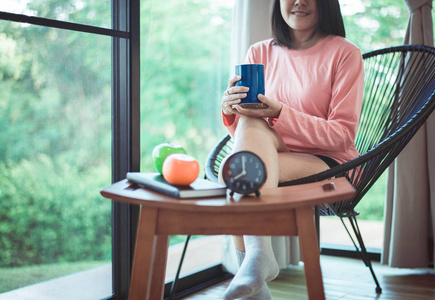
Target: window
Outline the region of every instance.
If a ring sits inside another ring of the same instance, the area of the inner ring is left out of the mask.
[[[232,1],[176,1],[168,1],[164,6],[157,1],[140,1],[141,21],[139,25],[139,2],[112,1],[112,6],[105,1],[67,0],[24,0],[20,1],[3,1],[0,5],[0,84],[6,96],[1,99],[1,154],[5,159],[0,163],[1,213],[0,226],[2,246],[10,248],[1,254],[0,276],[3,287],[0,299],[25,293],[37,294],[52,291],[50,283],[61,287],[62,299],[93,299],[105,297],[124,298],[128,292],[130,268],[138,211],[136,207],[108,201],[98,195],[98,190],[110,183],[124,178],[127,171],[149,170],[151,149],[157,144],[169,140],[182,145],[203,164],[208,151],[224,132],[220,123],[219,102],[229,76],[230,25]],[[97,284],[93,281],[82,280],[83,284],[94,283],[88,288],[75,284],[73,289],[66,288],[80,276],[89,273],[90,269],[106,282]],[[7,286],[5,278],[19,278],[28,273],[35,274],[32,281],[19,280]],[[184,268],[185,273],[217,263],[218,259],[192,269]],[[220,237],[212,237],[206,243],[213,246]],[[139,98],[142,103],[142,120],[139,120]],[[139,35],[141,35],[143,51],[139,53]],[[55,281],[65,275],[63,285]],[[173,245],[179,239],[185,237],[172,237]]]
[[[222,125],[219,107],[222,95],[228,83],[230,64],[231,21],[233,1],[219,1],[205,0],[199,1],[167,0],[164,5],[155,0],[141,0],[141,156],[141,171],[154,171],[151,153],[156,145],[166,142],[182,145],[190,155],[194,156],[200,163],[202,170],[208,153],[225,132]]]
[[[340,0],[346,31],[346,38],[354,43],[361,49],[362,53],[374,50],[403,44],[409,14],[408,9],[404,1],[384,0],[380,1],[364,0]],[[358,223],[366,246],[369,252],[373,252],[380,253],[383,245],[383,218],[387,179],[387,172],[385,172],[359,203],[355,209],[361,213],[358,217]],[[322,217],[320,221],[321,225],[320,237],[323,248],[340,248],[354,250],[353,245],[341,223],[340,219],[336,217]]]
[[[164,2],[153,0],[142,0],[140,20],[141,30],[141,119],[141,172],[155,172],[152,157],[153,148],[160,143],[169,142],[183,146],[189,154],[199,161],[202,177],[207,155],[217,142],[226,132],[221,123],[220,104],[222,94],[227,85],[230,72],[231,26],[232,10],[234,1],[218,0],[169,0]],[[220,263],[221,259],[221,237],[192,237],[181,272],[181,277]],[[172,281],[176,272],[183,246],[185,236],[171,236],[170,241],[169,259],[167,273],[167,281]]]
[[[6,0],[1,2],[0,7],[0,11],[5,12],[49,19],[54,20],[69,22],[76,24],[82,24],[106,28],[111,28],[111,12],[112,6],[110,1],[92,1],[86,0],[64,1],[52,1],[48,0],[44,1],[40,0]]]
[[[128,157],[123,155],[131,146],[117,137],[130,129],[124,121],[125,115],[119,107],[130,105],[134,78],[131,74],[129,53],[130,39],[135,33],[127,32],[127,3],[112,2],[102,1],[33,0],[11,1],[5,0],[0,3],[0,87],[2,94],[0,102],[0,250],[0,299],[26,299],[38,296],[59,299],[99,299],[122,293],[129,285],[118,278],[122,271],[118,267],[122,257],[128,261],[129,247],[112,247],[112,234],[118,242],[124,230],[119,224],[126,224],[123,211],[134,209],[113,205],[99,195],[99,190],[132,166],[133,150]],[[112,279],[112,252],[115,253],[113,264],[118,272]],[[112,150],[112,138],[119,143]],[[112,212],[116,226],[112,232]],[[112,168],[112,152],[116,155]]]

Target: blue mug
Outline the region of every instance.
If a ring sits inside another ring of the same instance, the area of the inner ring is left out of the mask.
[[[247,97],[242,99],[241,100],[240,106],[246,108],[267,108],[267,105],[258,100],[257,94],[265,94],[264,85],[264,64],[243,64],[235,66],[235,74],[241,76],[241,80],[235,83],[236,86],[245,86],[250,88],[247,94]]]

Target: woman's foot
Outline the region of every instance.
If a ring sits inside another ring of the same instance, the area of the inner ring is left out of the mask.
[[[272,296],[268,287],[266,283],[263,283],[263,285],[259,292],[258,293],[248,297],[240,298],[240,300],[271,300],[272,298]]]
[[[266,288],[268,292],[267,286],[265,282],[275,279],[279,272],[279,267],[276,261],[271,245],[271,241],[270,237],[260,236],[245,236],[244,238],[246,250],[246,255],[240,268],[230,284],[224,295],[225,300],[250,297],[258,294]]]

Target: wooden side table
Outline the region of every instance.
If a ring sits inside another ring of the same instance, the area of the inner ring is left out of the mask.
[[[129,295],[129,300],[158,299],[163,299],[163,291],[168,247],[169,235],[260,235],[299,236],[304,266],[306,282],[309,299],[324,299],[324,291],[320,263],[319,250],[313,212],[313,207],[318,204],[335,202],[351,198],[354,193],[354,189],[345,178],[338,179],[308,184],[270,189],[262,189],[260,197],[251,196],[243,198],[238,202],[228,202],[225,197],[181,200],[166,196],[140,187],[126,180],[121,181],[103,189],[101,193],[104,197],[118,201],[134,204],[141,205]]]

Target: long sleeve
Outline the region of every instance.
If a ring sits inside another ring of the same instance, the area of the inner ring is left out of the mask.
[[[342,163],[358,156],[354,143],[359,120],[363,92],[364,80],[362,57],[359,49],[355,45],[340,37],[330,35],[314,47],[304,50],[293,50],[274,45],[272,40],[264,41],[251,46],[246,57],[246,63],[261,63],[265,65],[265,95],[271,99],[282,102],[283,106],[280,116],[276,119],[268,119],[270,126],[279,133],[290,151],[303,153],[327,155]],[[229,132],[232,136],[237,126],[239,116],[224,116],[223,121]]]
[[[337,64],[337,69],[334,77],[332,81],[332,93],[329,105],[328,112],[326,117],[311,115],[297,110],[285,104],[278,119],[272,121],[273,128],[278,131],[285,133],[287,143],[303,148],[309,148],[321,150],[324,152],[345,152],[354,147],[354,142],[360,114],[363,91],[363,67],[361,54],[359,50],[355,50]],[[309,99],[312,101],[316,99]]]

